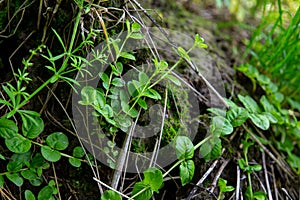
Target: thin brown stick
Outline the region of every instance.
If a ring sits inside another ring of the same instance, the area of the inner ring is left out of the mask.
[[[215,177],[214,178],[211,188],[209,192],[212,193],[213,193],[214,190],[217,185],[217,182],[223,171],[227,165],[229,163],[230,159],[228,159],[224,161],[218,171]]]
[[[249,130],[245,124],[242,124],[243,128],[247,131],[252,139],[266,152],[278,165],[293,181],[294,177],[286,168],[286,165],[281,162],[283,161],[278,160],[266,147],[262,144],[252,132],[250,129]]]

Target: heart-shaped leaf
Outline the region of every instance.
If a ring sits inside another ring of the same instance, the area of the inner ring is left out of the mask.
[[[68,137],[64,134],[60,132],[55,132],[51,134],[46,138],[46,143],[52,148],[58,150],[63,150],[67,148],[69,143],[68,141]]]
[[[189,160],[182,162],[180,165],[180,176],[181,182],[183,186],[190,182],[192,179],[194,175],[194,172],[195,168],[193,160]]]

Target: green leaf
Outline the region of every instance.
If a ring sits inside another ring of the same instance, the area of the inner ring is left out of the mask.
[[[123,71],[123,64],[121,62],[117,62],[115,68],[116,66],[116,69],[119,75],[121,75]]]
[[[249,96],[245,96],[245,97],[241,95],[238,95],[239,100],[243,103],[244,107],[251,113],[261,113],[261,110],[255,100]]]
[[[5,143],[8,149],[13,152],[16,153],[24,153],[30,150],[31,146],[31,141],[23,137],[22,135],[18,134],[13,137],[8,139],[5,139]]]
[[[271,113],[267,112],[263,112],[265,113],[262,113],[262,115],[266,116],[270,122],[271,123],[275,124],[279,122],[278,121],[276,117]]]
[[[103,82],[103,84],[102,84],[105,89],[108,89],[109,85],[109,78],[107,74],[103,73],[100,75],[100,77]]]
[[[232,186],[227,186],[227,181],[221,178],[219,178],[218,181],[218,185],[220,189],[220,193],[229,192],[233,191],[235,188]]]
[[[191,60],[188,54],[182,47],[178,47],[178,50],[177,48],[179,55],[183,58],[189,60],[187,61],[191,61]]]
[[[85,153],[82,147],[80,146],[78,146],[74,148],[73,151],[73,156],[79,158],[80,158],[84,157]]]
[[[37,179],[31,180],[29,180],[30,184],[33,186],[40,186],[43,182],[43,178],[41,177],[37,177]]]
[[[144,35],[140,33],[131,33],[130,36],[130,38],[137,39],[143,39],[144,37]]]
[[[70,157],[71,158],[68,158],[69,163],[73,166],[76,167],[80,167],[81,166],[81,162],[78,158],[74,158]]]
[[[80,101],[78,102],[82,105],[91,105],[94,101],[96,98],[96,91],[93,87],[89,86],[85,86],[81,91],[81,95],[82,101]]]
[[[40,153],[36,153],[34,157],[32,159],[30,165],[32,168],[37,168],[42,167],[45,162],[45,161],[41,154]]]
[[[139,24],[136,22],[135,22],[131,25],[132,31],[133,32],[139,32],[141,28],[140,24]]]
[[[253,195],[253,199],[260,200],[267,200],[268,199],[265,193],[261,191],[257,191],[259,192],[254,192]]]
[[[96,91],[96,95],[94,100],[93,103],[94,107],[99,109],[104,107],[105,103],[106,103],[105,98],[103,93],[97,90]]]
[[[6,174],[6,177],[17,186],[19,187],[24,184],[22,183],[24,182],[22,177],[19,177],[21,176],[17,173],[12,173],[14,174]]]
[[[138,79],[139,77],[139,82],[143,85],[145,85],[149,80],[149,78],[147,74],[143,72],[139,72]]]
[[[41,148],[41,152],[44,158],[49,161],[52,162],[58,162],[56,161],[60,160],[61,156],[60,152],[57,151],[52,149],[48,146],[42,146]]]
[[[8,139],[13,137],[18,134],[18,128],[15,122],[11,120],[6,119],[2,117],[1,119],[0,117],[0,136],[5,139]]]
[[[38,194],[38,200],[50,200],[52,196],[53,192],[53,188],[50,186],[44,186],[46,187],[42,188]]]
[[[200,48],[207,48],[207,46],[208,45],[204,44],[204,39],[197,34],[195,36],[195,45],[196,45]]]
[[[152,197],[152,193],[153,193],[149,185],[142,182],[139,182],[135,183],[132,193],[132,197],[133,196],[145,188],[148,188],[133,199],[137,200],[148,200]]]
[[[231,108],[226,114],[226,118],[229,120],[233,127],[237,127],[242,125],[249,117],[249,114],[246,109],[245,109],[241,107],[233,107],[235,108]]]
[[[263,95],[260,100],[261,105],[263,106],[264,110],[265,111],[267,112],[276,111],[275,107],[272,105],[266,97],[266,96]]]
[[[122,197],[116,192],[112,190],[106,190],[101,197],[101,200],[122,200]]]
[[[201,145],[200,150],[200,155],[204,158],[205,162],[210,162],[208,161],[212,160],[216,159],[220,157],[222,153],[222,146],[221,139],[218,137],[213,137],[213,138],[207,141],[203,144]]]
[[[160,100],[161,98],[160,94],[155,90],[153,89],[148,89],[142,93],[141,96],[145,96],[156,100]]]
[[[124,81],[120,78],[115,78],[112,80],[112,84],[117,87],[123,87],[124,85]]]
[[[39,136],[39,134],[43,131],[44,127],[44,123],[41,117],[39,116],[34,115],[30,115],[23,113],[22,115],[21,113],[22,121],[23,121],[22,128],[22,132],[24,136],[28,138],[33,139]]]
[[[263,130],[267,130],[269,128],[270,124],[269,119],[264,115],[263,114],[251,113],[249,116],[252,122],[258,127]]]
[[[169,80],[175,84],[175,85],[180,86],[181,86],[181,83],[179,79],[172,75],[166,75],[165,78]]]
[[[138,95],[138,91],[136,87],[135,86],[132,81],[129,81],[127,84],[127,88],[129,93],[132,97],[136,97]],[[122,100],[122,96],[121,96],[121,100]],[[125,90],[124,93],[125,95]],[[121,92],[120,94],[121,95]]]
[[[0,175],[0,188],[3,188],[5,182],[4,179],[3,175]]]
[[[131,60],[135,60],[134,61],[136,60],[135,56],[127,52],[121,52],[120,54],[120,58],[121,57]]]
[[[194,154],[194,146],[190,139],[188,137],[184,136],[178,136],[176,140],[176,144],[175,149],[176,147],[176,153],[177,157],[179,160],[184,159],[189,159],[193,158]]]
[[[259,164],[255,164],[257,165],[249,166],[249,170],[254,171],[261,171],[262,170],[262,166]]]
[[[33,171],[29,169],[23,171],[21,171],[21,175],[26,179],[29,180],[33,180],[37,178],[37,174]]]
[[[146,101],[142,99],[138,99],[138,103],[140,107],[141,106],[144,110],[147,110],[148,107]]]
[[[1,153],[0,155],[0,159],[5,160],[5,158]]]
[[[152,191],[158,192],[158,191],[161,187],[163,183],[163,177],[162,173],[159,169],[152,167],[143,172],[144,176],[144,180],[143,181],[144,183],[149,185],[150,186]]]
[[[69,143],[68,138],[66,135],[60,132],[55,132],[51,134],[46,138],[46,143],[52,148],[58,150],[65,150],[68,146]]]
[[[18,160],[16,161],[13,160],[9,161],[9,162],[6,167],[9,172],[16,172],[22,169],[22,168],[24,164],[24,162]]]
[[[217,108],[209,108],[206,110],[216,115],[217,116],[222,116],[222,117],[226,116],[226,110],[221,109]]]
[[[24,192],[25,196],[25,200],[36,200],[35,195],[29,190],[25,190],[25,194]]]
[[[212,119],[212,121],[210,127],[210,132],[215,136],[223,136],[231,134],[233,132],[233,128],[230,122],[225,118],[221,116],[214,116]]]
[[[183,186],[190,182],[192,179],[194,175],[194,172],[195,168],[193,160],[189,160],[182,162],[180,165],[180,177],[182,185]]]
[[[238,160],[238,164],[241,169],[245,171],[246,170],[248,169],[248,166],[243,158],[242,158]]]

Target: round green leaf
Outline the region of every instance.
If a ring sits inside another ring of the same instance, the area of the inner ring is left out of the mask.
[[[81,95],[82,101],[79,102],[80,104],[85,105],[91,105],[94,101],[96,97],[96,91],[93,87],[89,86],[84,87],[81,91]]]
[[[23,165],[24,165],[23,162],[17,161],[10,161],[7,165],[6,167],[9,172],[16,172],[22,169]]]
[[[33,193],[29,190],[25,190],[25,194],[24,192],[25,196],[25,200],[36,200],[36,199]]]
[[[49,200],[52,196],[53,192],[53,188],[50,186],[44,186],[46,187],[42,188],[38,194],[38,200]]]
[[[158,169],[153,167],[148,169],[144,172],[143,171],[144,177],[143,183],[150,185],[151,189],[152,190],[156,192],[160,189],[163,183],[163,177],[162,172]]]
[[[49,161],[52,162],[57,162],[61,157],[61,156],[60,152],[57,151],[52,149],[48,146],[44,146],[42,147],[41,148],[41,152],[44,158]]]
[[[80,167],[81,165],[81,161],[77,158],[70,158],[68,159],[70,164],[75,167]]]
[[[22,114],[22,122],[23,120],[22,128],[22,132],[24,136],[28,138],[33,139],[39,136],[39,134],[43,131],[44,127],[44,123],[41,117],[34,115]]]
[[[183,186],[190,182],[192,179],[194,175],[194,172],[195,168],[193,160],[187,160],[189,161],[185,161],[180,164],[180,176],[181,182]]]
[[[8,139],[14,137],[18,132],[18,128],[14,121],[6,119],[7,118],[0,118],[0,136],[6,139]]]
[[[184,136],[178,136],[176,140],[176,153],[177,157],[179,160],[184,159],[189,159],[193,158],[194,154],[194,146],[190,139],[188,137]]]
[[[30,185],[36,186],[40,186],[43,182],[43,178],[41,177],[37,177],[36,179],[30,180],[28,181],[32,184]]]
[[[9,139],[5,139],[5,143],[8,149],[13,152],[16,153],[24,153],[30,150],[31,146],[31,141],[23,137],[22,135],[18,134]]]
[[[58,150],[63,150],[67,148],[69,143],[68,141],[68,137],[64,134],[60,132],[55,132],[53,133],[46,138],[46,143],[52,148]]]
[[[110,190],[106,190],[101,197],[101,200],[122,200],[121,196],[117,192]]]
[[[19,176],[19,174],[15,173],[11,174],[6,174],[6,177],[17,186],[19,187],[24,184],[22,183],[24,182],[22,177]]]
[[[112,80],[112,84],[117,87],[123,87],[124,85],[124,81],[120,78],[115,78]]]
[[[75,157],[82,158],[85,154],[85,153],[82,147],[78,146],[74,148],[73,151],[73,156]]]

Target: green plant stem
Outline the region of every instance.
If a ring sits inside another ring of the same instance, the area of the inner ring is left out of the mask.
[[[77,32],[78,27],[80,20],[81,15],[81,11],[79,10],[77,15],[76,18],[73,30],[73,32],[68,50],[67,55],[62,65],[62,66],[55,75],[54,75],[46,81],[32,93],[24,100],[18,105],[8,113],[5,116],[9,115],[15,112],[25,105],[26,103],[49,84],[50,84],[53,77],[58,76],[59,76],[61,72],[62,72],[66,69],[68,65],[67,66],[68,61],[72,54],[72,50],[75,39]]]
[[[247,176],[249,185],[250,199],[252,200],[253,198],[252,184],[251,179],[251,174],[248,170],[247,172]],[[244,153],[245,161],[246,165],[249,166],[248,160],[247,153]]]
[[[165,177],[176,167],[180,164],[186,160],[184,159],[180,159],[182,160],[178,160],[168,171],[163,174],[163,177]],[[198,149],[199,147],[207,141],[212,138],[212,136],[208,136],[208,137],[204,139],[195,146],[194,145],[194,150]]]
[[[139,195],[148,189],[152,187],[148,186],[144,188],[131,197],[130,198],[129,200],[132,200]]]

